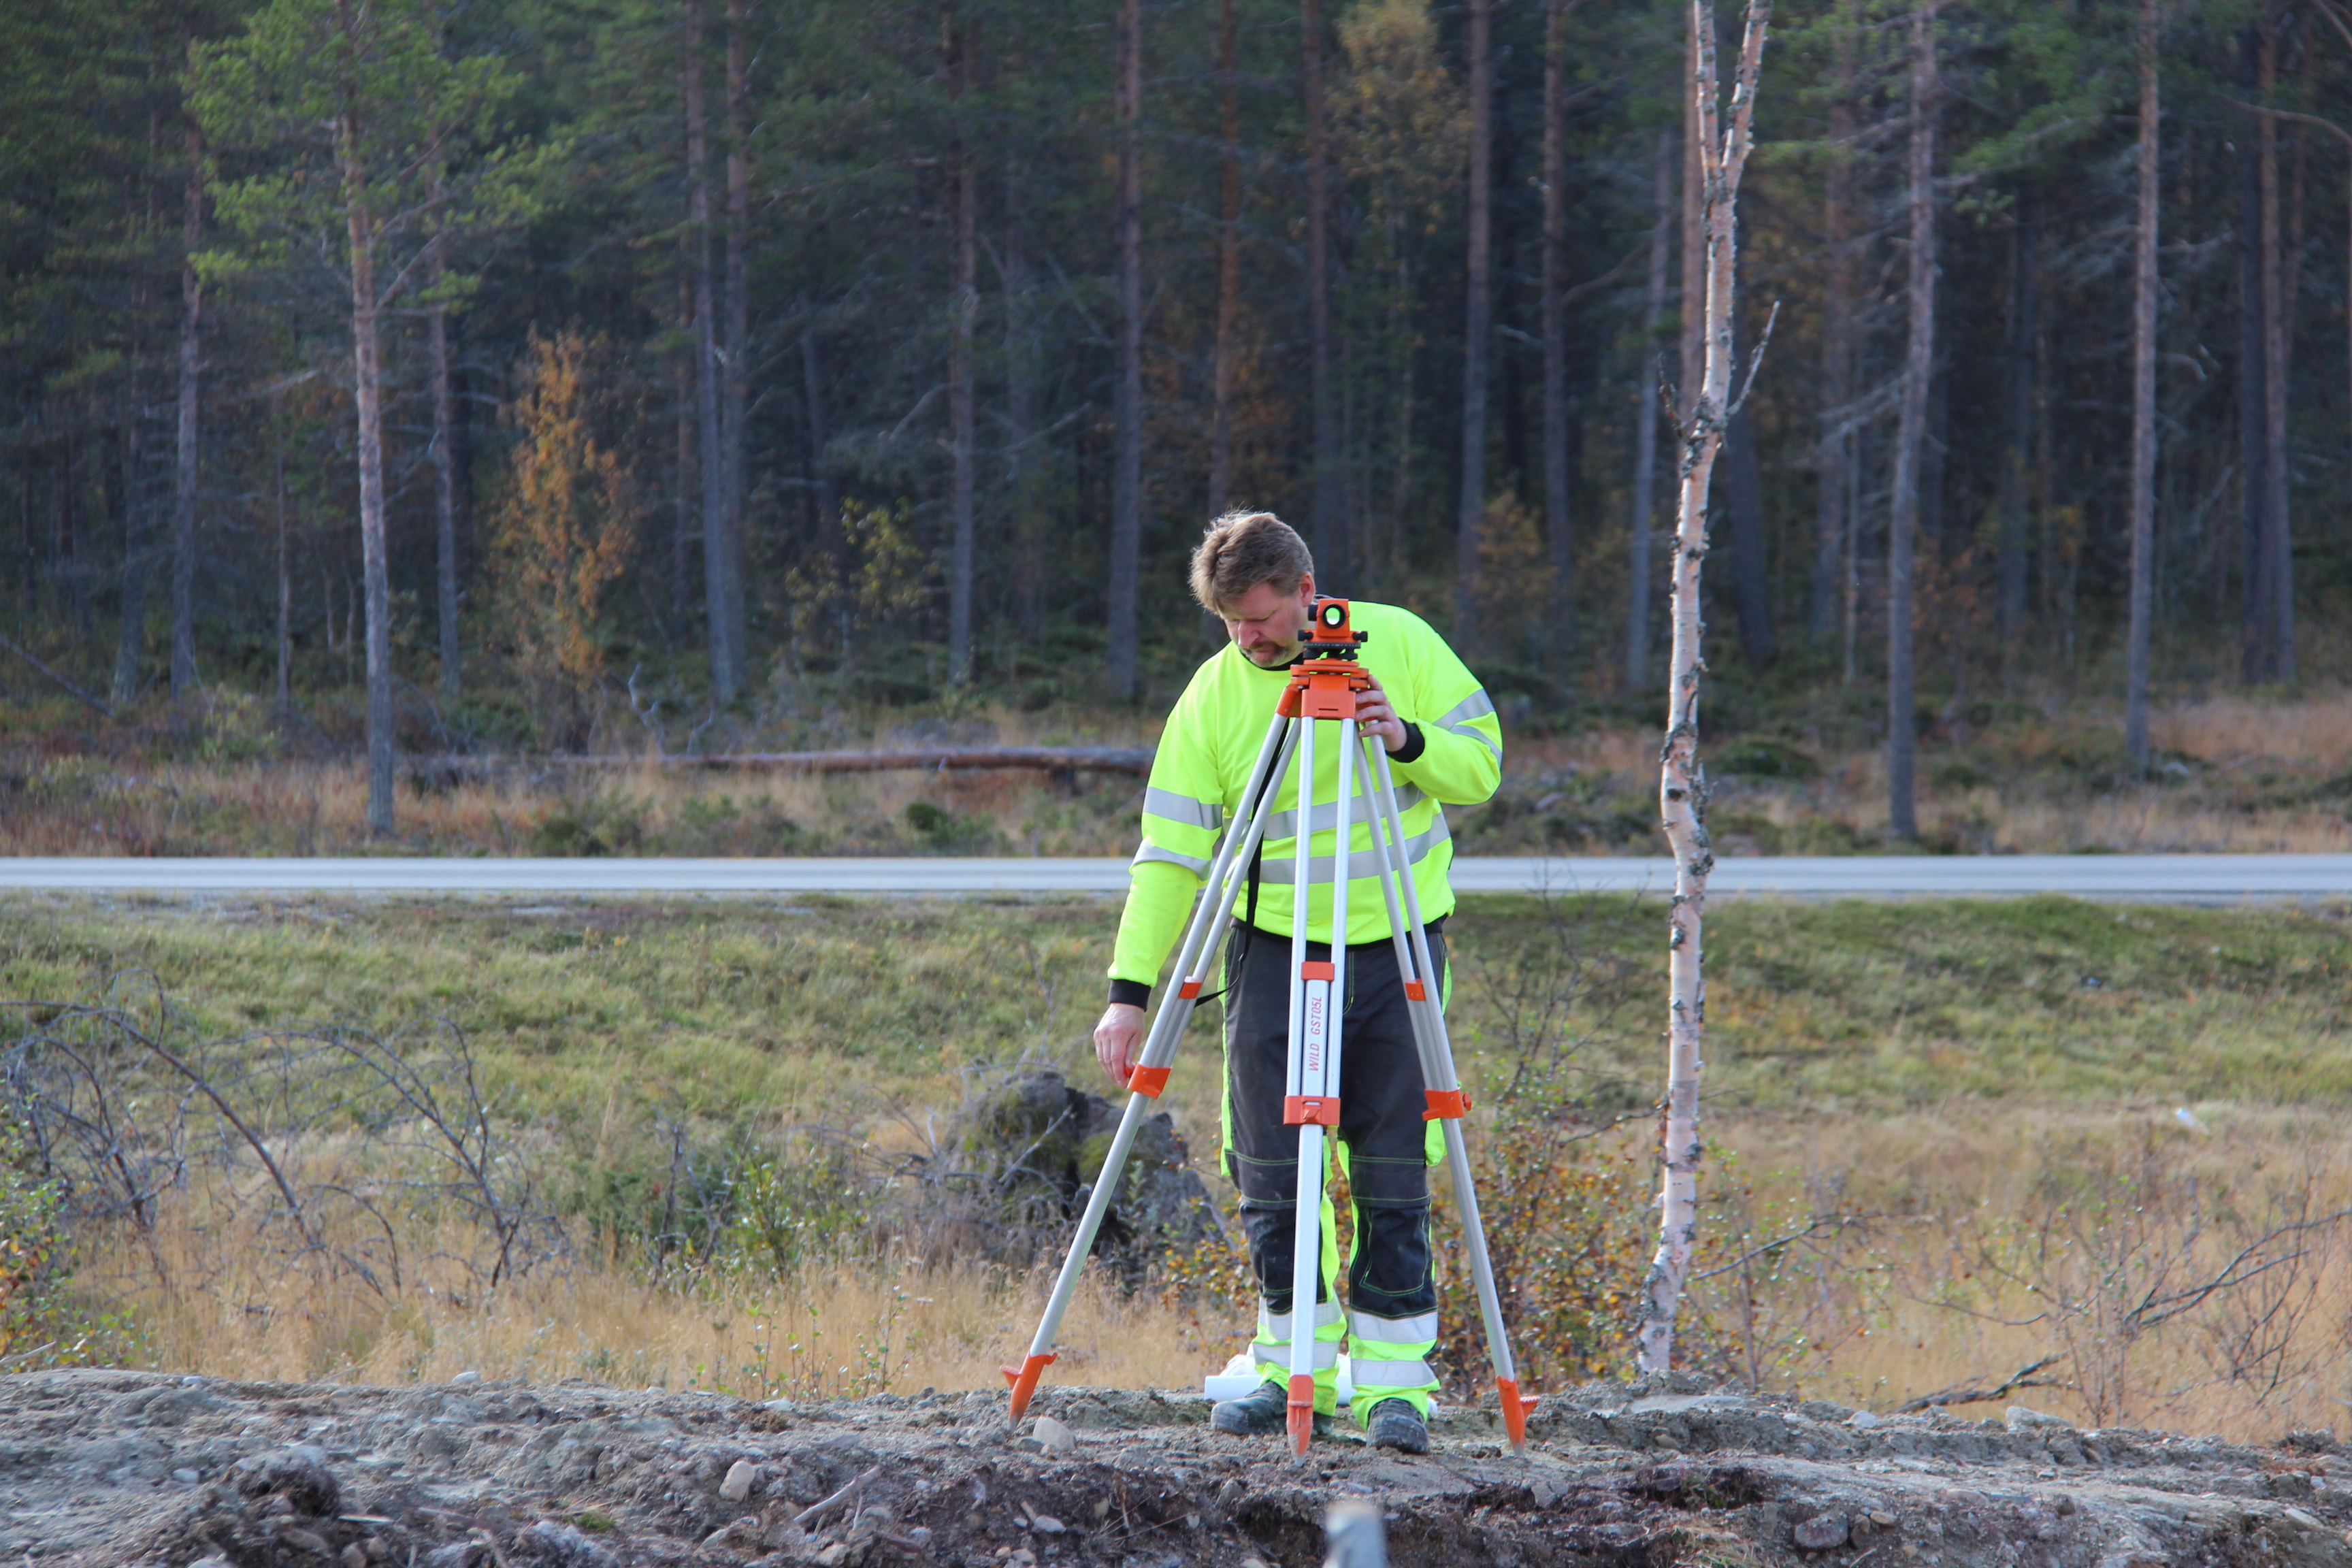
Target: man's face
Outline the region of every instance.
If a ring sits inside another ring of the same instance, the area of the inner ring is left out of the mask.
[[[1315,595],[1312,574],[1304,577],[1296,591],[1286,593],[1273,584],[1261,584],[1222,609],[1222,617],[1230,638],[1255,662],[1265,668],[1278,668],[1295,658],[1304,641]]]

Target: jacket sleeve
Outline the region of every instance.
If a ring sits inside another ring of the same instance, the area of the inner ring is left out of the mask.
[[[1422,747],[1415,753],[1411,743],[1391,762],[1396,774],[1442,803],[1466,805],[1486,802],[1499,786],[1503,739],[1495,706],[1469,669],[1434,630],[1416,618],[1412,621],[1413,642],[1412,706],[1398,701],[1398,710],[1416,725]]]
[[[1199,680],[1180,700],[1163,730],[1144,797],[1141,841],[1131,865],[1129,890],[1122,914],[1110,968],[1111,1000],[1143,1005],[1178,939],[1214,853],[1224,814],[1216,753],[1202,721]]]

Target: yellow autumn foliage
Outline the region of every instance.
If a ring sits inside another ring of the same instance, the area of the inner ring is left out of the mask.
[[[527,352],[522,388],[508,416],[516,437],[504,495],[495,516],[491,549],[499,634],[506,643],[545,743],[559,748],[583,742],[593,722],[604,660],[597,635],[600,600],[633,551],[641,506],[632,477],[617,454],[597,437],[591,385],[597,344],[575,329],[548,338],[533,332]]]

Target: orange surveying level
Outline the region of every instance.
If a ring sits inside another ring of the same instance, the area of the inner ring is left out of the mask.
[[[1299,1146],[1287,1403],[1288,1432],[1298,1456],[1306,1455],[1314,1421],[1314,1303],[1318,1292],[1327,1140],[1339,1121],[1349,886],[1359,864],[1350,817],[1360,768],[1372,808],[1369,857],[1387,910],[1423,1079],[1427,1119],[1441,1122],[1505,1426],[1515,1452],[1524,1453],[1526,1420],[1535,1402],[1520,1395],[1461,1129],[1469,1102],[1457,1078],[1386,749],[1358,726],[1358,696],[1372,687],[1357,652],[1368,635],[1352,629],[1347,600],[1318,597],[1312,605],[1307,638],[1239,799],[1257,803],[1246,820],[1236,818],[1220,841],[1178,952],[1175,984],[1164,989],[1129,1085],[1130,1096],[1023,1366],[1005,1368],[1013,1419],[1022,1417],[1054,1352],[1055,1342],[1148,1106],[1165,1088],[1177,1047],[1202,994],[1250,866],[1266,836],[1282,784],[1296,763],[1298,874],[1294,878],[1289,1023],[1284,1121],[1298,1130]],[[1318,730],[1338,725],[1337,798],[1327,805],[1313,801]],[[1309,888],[1328,880],[1331,898],[1329,957],[1308,959]],[[1316,847],[1330,823],[1327,871]]]

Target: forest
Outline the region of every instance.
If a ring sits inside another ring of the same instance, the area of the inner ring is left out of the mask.
[[[1232,507],[1276,510],[1310,538],[1324,590],[1409,605],[1445,630],[1517,719],[1656,712],[1681,420],[1699,379],[1701,256],[1690,9],[1643,0],[19,0],[0,20],[0,695],[115,710],[237,691],[369,755],[388,826],[394,751],[611,750],[670,720],[742,731],[814,714],[950,701],[1164,706],[1214,634],[1184,594],[1182,559],[1206,521]],[[1872,739],[1962,727],[2016,702],[2134,698],[2145,767],[2147,693],[2288,688],[2326,673],[2352,577],[2345,490],[2352,468],[2352,16],[2339,0],[1788,0],[1772,14],[1739,212],[1738,404],[1716,474],[1709,596],[1717,722],[1803,703]]]

